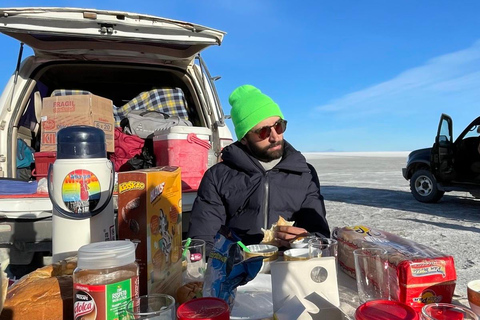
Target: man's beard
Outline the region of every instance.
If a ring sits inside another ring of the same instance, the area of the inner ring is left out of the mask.
[[[284,146],[284,140],[279,141],[271,144],[266,147],[262,148],[258,147],[254,144],[247,140],[248,142],[248,148],[252,155],[259,160],[260,160],[264,162],[269,162],[280,158],[283,156]],[[279,145],[282,147],[278,150],[272,151],[269,149]]]

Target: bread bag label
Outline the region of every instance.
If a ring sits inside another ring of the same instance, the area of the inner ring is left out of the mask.
[[[74,286],[74,320],[104,320],[127,319],[126,308],[127,304],[133,297],[138,296],[138,277],[136,276],[129,279],[105,285],[86,285],[75,283]]]

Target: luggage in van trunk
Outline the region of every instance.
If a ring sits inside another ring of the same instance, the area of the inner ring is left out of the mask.
[[[154,152],[157,166],[179,166],[182,170],[182,188],[184,191],[189,190],[197,190],[204,174],[208,167],[208,154],[211,147],[210,142],[211,130],[203,127],[181,126],[175,126],[167,129],[155,131],[153,140],[154,144]]]

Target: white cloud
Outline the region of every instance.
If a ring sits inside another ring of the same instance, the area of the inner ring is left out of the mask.
[[[463,100],[470,95],[478,97],[478,89],[480,85],[480,41],[476,41],[470,48],[436,57],[428,61],[424,65],[404,71],[394,78],[362,90],[350,93],[342,97],[335,99],[324,105],[315,108],[316,111],[333,114],[342,117],[355,118],[375,114],[410,114],[428,101],[446,104],[455,103],[456,95],[461,95]]]

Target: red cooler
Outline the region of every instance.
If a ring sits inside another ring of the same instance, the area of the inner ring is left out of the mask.
[[[174,126],[164,130],[156,130],[153,138],[156,161],[156,166],[177,166],[181,167],[182,183],[182,191],[197,190],[204,174],[208,167],[208,152],[211,147],[210,142],[211,130],[203,127],[181,126]]]

